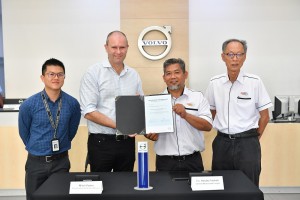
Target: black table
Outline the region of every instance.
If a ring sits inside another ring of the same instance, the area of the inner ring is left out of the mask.
[[[137,185],[137,175],[133,172],[118,172],[96,173],[88,173],[91,174],[99,174],[100,178],[103,183],[103,190],[102,194],[69,194],[70,181],[75,181],[75,174],[85,174],[83,173],[64,173],[54,174],[33,194],[33,199],[38,200],[67,200],[71,199],[94,200],[139,200],[203,200],[207,199],[214,200],[264,200],[263,193],[240,171],[231,171],[213,171],[213,176],[223,176],[224,184],[224,190],[210,191],[192,191],[188,181],[176,181],[172,180],[170,174],[167,172],[150,172],[150,184],[153,188],[152,190],[142,191],[138,191],[133,188]]]

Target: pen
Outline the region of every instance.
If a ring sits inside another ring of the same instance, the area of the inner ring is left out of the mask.
[[[185,107],[186,110],[191,110],[198,111],[198,109],[194,108],[189,108]]]

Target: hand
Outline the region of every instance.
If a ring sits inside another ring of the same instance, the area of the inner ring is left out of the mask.
[[[187,114],[185,108],[182,104],[175,104],[173,107],[173,111],[177,114],[182,118],[185,119],[185,118]]]
[[[157,141],[158,139],[158,134],[154,133],[148,133],[150,134],[146,134],[145,137],[153,141]]]
[[[136,133],[132,134],[127,135],[130,137],[134,137],[138,134]]]

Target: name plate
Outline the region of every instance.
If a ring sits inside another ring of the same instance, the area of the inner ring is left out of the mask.
[[[70,189],[69,194],[102,194],[103,188],[102,181],[71,181],[70,184]]]
[[[20,104],[4,104],[3,106],[3,110],[19,110]]]
[[[224,190],[224,188],[223,177],[221,176],[193,176],[195,177],[191,177],[191,185],[192,191],[213,190]]]

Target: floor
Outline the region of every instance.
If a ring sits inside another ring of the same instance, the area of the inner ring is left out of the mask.
[[[300,198],[300,194],[264,194],[264,200],[299,200]]]

